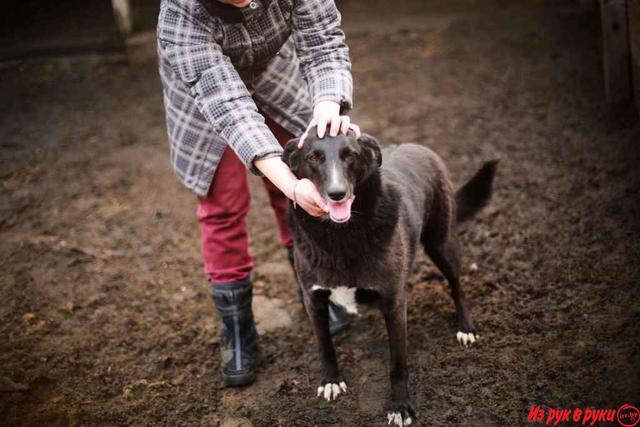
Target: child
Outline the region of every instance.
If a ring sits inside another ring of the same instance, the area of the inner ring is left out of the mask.
[[[326,214],[325,202],[311,181],[297,179],[281,160],[282,145],[316,124],[318,136],[322,138],[327,131],[333,136],[352,130],[360,132],[342,112],[349,110],[352,104],[352,86],[351,65],[339,14],[332,0],[162,0],[157,31],[160,74],[163,88],[172,165],[183,184],[198,195],[197,217],[200,223],[202,251],[205,271],[213,288],[213,297],[222,321],[221,353],[223,378],[228,385],[242,385],[252,382],[255,350],[257,339],[251,308],[252,288],[249,276],[254,263],[249,253],[245,218],[249,208],[250,199],[245,168],[264,176],[271,203],[276,215],[282,242],[290,251],[293,243],[285,220],[287,197],[314,217]],[[331,327],[335,331],[346,324],[346,314],[337,306],[330,306]]]

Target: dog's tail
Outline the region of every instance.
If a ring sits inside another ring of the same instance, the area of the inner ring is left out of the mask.
[[[485,163],[476,173],[472,178],[458,189],[455,194],[456,206],[457,207],[456,216],[457,224],[466,221],[472,218],[487,204],[491,197],[492,191],[492,185],[497,168],[498,160],[492,160]]]

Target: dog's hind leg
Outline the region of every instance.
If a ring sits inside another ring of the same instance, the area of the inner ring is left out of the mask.
[[[342,393],[346,392],[347,386],[340,374],[336,354],[331,335],[329,325],[329,296],[330,292],[326,290],[317,290],[305,295],[305,306],[312,323],[316,337],[318,341],[321,360],[321,384],[317,390],[317,395],[329,401],[336,399]]]
[[[423,243],[427,254],[445,277],[449,284],[456,309],[457,315],[458,331],[456,335],[458,341],[465,346],[471,345],[477,340],[479,336],[466,307],[464,295],[460,285],[459,274],[460,267],[459,248],[458,238],[450,234],[445,242],[433,242],[431,239],[423,238]]]

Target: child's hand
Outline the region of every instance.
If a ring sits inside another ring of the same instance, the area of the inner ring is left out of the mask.
[[[293,189],[293,194],[292,198],[295,204],[299,206],[312,216],[319,217],[325,215],[328,211],[326,204],[313,183],[308,179],[300,179],[295,185]]]
[[[298,179],[280,157],[270,157],[265,159],[261,159],[254,161],[255,167],[259,170],[291,200],[302,208],[311,215],[317,217],[325,215],[328,211],[326,204],[313,183],[308,179]]]
[[[313,113],[313,117],[307,129],[300,139],[298,147],[301,148],[310,128],[317,125],[317,134],[318,138],[323,138],[326,133],[327,127],[329,127],[329,135],[335,137],[340,133],[347,134],[350,129],[355,133],[356,139],[360,137],[360,130],[358,126],[351,123],[349,116],[339,114],[340,110],[340,105],[332,101],[320,101],[315,107]]]

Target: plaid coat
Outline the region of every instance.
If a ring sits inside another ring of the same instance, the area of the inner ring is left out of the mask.
[[[160,75],[163,87],[167,126],[171,149],[171,163],[177,175],[186,186],[200,196],[206,195],[224,149],[229,145],[251,171],[260,174],[253,166],[253,160],[281,155],[282,148],[265,124],[262,112],[295,135],[302,134],[311,117],[312,106],[323,100],[338,101],[346,110],[352,106],[352,88],[351,65],[343,31],[340,27],[340,15],[333,0],[253,0],[247,7],[241,8],[225,5],[217,0],[162,0],[157,30]]]

